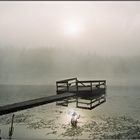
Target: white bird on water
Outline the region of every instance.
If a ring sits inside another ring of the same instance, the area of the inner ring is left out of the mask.
[[[73,127],[77,127],[77,123],[78,121],[76,120],[80,118],[80,115],[75,112],[73,112],[71,119],[71,124]]]

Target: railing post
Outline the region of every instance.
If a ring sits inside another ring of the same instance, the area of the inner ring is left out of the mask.
[[[78,80],[76,78],[76,107],[78,107]]]
[[[106,81],[104,82],[105,86],[105,93],[106,95],[106,90],[107,86],[106,85]]]
[[[58,83],[56,81],[56,91],[58,95]]]
[[[69,90],[69,85],[67,80],[67,93]]]
[[[92,91],[92,81],[90,84],[91,88],[91,93]]]

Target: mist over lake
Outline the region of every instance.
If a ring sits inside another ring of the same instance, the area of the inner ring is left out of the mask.
[[[41,84],[49,84],[53,85],[57,80],[70,77],[78,77],[81,79],[106,79],[109,85],[139,85],[139,79],[138,75],[140,70],[140,66],[138,65],[140,60],[140,56],[117,56],[99,55],[94,52],[86,51],[88,52],[79,52],[72,49],[52,48],[45,47],[41,48],[35,48],[13,47],[2,47],[0,50],[0,83],[3,84]]]
[[[12,104],[44,97],[43,99],[57,94],[57,86],[56,81],[77,77],[80,80],[104,80],[104,84],[99,81],[94,88],[100,89],[104,85],[104,89],[106,94],[106,98],[105,102],[91,109],[81,109],[76,107],[76,102],[70,102],[68,106],[56,105],[56,102],[51,103],[32,108],[19,111],[0,116],[0,138],[8,140],[12,132],[12,139],[101,139],[140,139],[140,80],[139,76],[140,68],[140,38],[140,3],[136,1],[131,1],[121,2],[117,1],[113,2],[81,1],[74,2],[70,1],[66,2],[46,1],[29,2],[23,1],[19,2],[17,1],[7,2],[1,1],[0,4],[0,111],[6,105],[12,106]],[[71,121],[74,113],[80,116],[76,120],[76,127],[73,126]],[[92,94],[94,82],[89,82]],[[13,119],[13,128],[12,125],[12,117]],[[67,83],[68,90],[69,84]]]

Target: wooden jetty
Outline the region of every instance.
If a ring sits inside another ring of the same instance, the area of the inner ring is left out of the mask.
[[[0,115],[2,115],[18,111],[34,107],[50,103],[65,99],[66,98],[72,97],[75,96],[75,93],[66,93],[64,94],[56,95],[45,97],[40,98],[26,101],[21,102],[7,105],[3,106],[0,106]]]
[[[68,106],[68,105],[74,98],[74,102],[76,102],[76,107],[86,109],[92,109],[98,105],[106,101],[106,81],[104,80],[96,80],[80,81],[76,78],[69,78],[71,79],[67,79],[59,81],[56,82],[56,95],[34,99],[17,103],[15,103],[3,106],[0,106],[0,115],[2,115],[18,111],[34,107],[50,103],[55,102],[56,102],[56,105],[63,105]]]
[[[106,80],[94,80],[80,81],[76,78],[70,78],[72,79],[68,79],[59,81],[56,82],[57,94],[65,94],[67,92],[71,93],[75,93],[76,96],[75,97],[76,107],[79,108],[88,109],[92,109],[97,106],[106,101]],[[61,105],[68,106],[69,100],[72,98],[68,98],[60,102],[57,102],[57,105]]]

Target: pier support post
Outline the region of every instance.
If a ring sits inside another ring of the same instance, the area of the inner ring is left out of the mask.
[[[90,101],[90,109],[92,109],[92,98]]]
[[[14,115],[15,117],[14,113],[12,116],[11,127],[9,129],[9,139],[11,139],[14,131],[13,122],[14,124]]]
[[[0,139],[2,139],[1,134],[1,128],[0,131]]]

